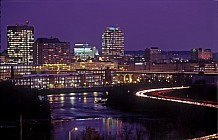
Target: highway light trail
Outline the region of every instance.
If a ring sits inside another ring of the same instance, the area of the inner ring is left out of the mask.
[[[218,139],[218,133],[216,134],[214,134],[210,135],[197,138],[189,139],[192,140],[208,140],[215,139],[213,140]]]
[[[136,96],[138,96],[146,98],[158,100],[169,101],[174,102],[187,104],[194,105],[203,106],[207,107],[218,108],[218,105],[206,103],[204,102],[191,101],[190,99],[177,98],[166,96],[153,95],[152,92],[168,91],[169,93],[169,90],[173,90],[184,89],[191,88],[188,86],[183,86],[181,87],[175,87],[165,88],[151,89],[143,90],[136,92]],[[147,94],[150,93],[152,94]]]

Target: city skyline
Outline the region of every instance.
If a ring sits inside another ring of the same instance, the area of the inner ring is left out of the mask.
[[[125,39],[125,51],[132,50],[144,50],[145,48],[154,46],[158,47],[162,50],[189,50],[193,48],[210,48],[214,52],[218,52],[218,22],[217,18],[218,14],[215,0],[193,0],[189,1],[185,0],[169,0],[165,2],[157,0],[134,1],[130,0],[125,1],[105,1],[95,0],[91,2],[86,0],[78,1],[70,1],[66,0],[62,1],[50,1],[16,0],[10,0],[6,1],[2,1],[2,51],[7,48],[6,43],[7,34],[6,30],[7,26],[13,26],[17,24],[25,24],[25,21],[29,21],[31,26],[33,25],[35,29],[35,39],[42,37],[50,37],[52,36],[71,43],[71,48],[73,48],[73,44],[80,42],[86,42],[94,45],[101,51],[101,36],[107,26],[117,26],[123,29]]]

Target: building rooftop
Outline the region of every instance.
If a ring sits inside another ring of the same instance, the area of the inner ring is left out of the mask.
[[[34,27],[33,26],[25,25],[17,25],[15,26],[7,26],[7,30],[34,30]]]
[[[107,27],[107,30],[119,30],[119,27]]]
[[[65,43],[63,42],[59,42],[61,41],[57,38],[39,38],[35,41],[38,43]]]
[[[92,46],[86,43],[87,44],[80,43],[76,43],[74,47],[75,48],[91,48],[95,46]]]

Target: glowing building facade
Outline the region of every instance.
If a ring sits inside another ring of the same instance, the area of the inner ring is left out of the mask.
[[[122,30],[121,31],[119,27],[109,27],[108,26],[102,35],[102,60],[106,61],[110,61],[119,60],[123,58],[124,56],[124,34]]]
[[[84,60],[91,59],[92,59],[99,55],[98,52],[98,51],[95,46],[92,46],[88,44],[75,44],[74,51],[74,56],[75,56],[84,61]]]
[[[33,60],[34,58],[34,64],[40,65],[43,64],[66,64],[70,63],[70,43],[68,42],[60,42],[58,38],[38,38],[34,44],[34,55]]]
[[[8,26],[7,29],[7,45],[8,51],[9,63],[18,64],[33,64],[33,52],[34,34],[34,27],[32,26],[28,26],[28,24],[26,25],[21,25],[23,26],[16,25],[18,26]]]
[[[207,49],[199,48],[197,49],[195,48],[191,50],[191,60],[194,61],[210,60],[212,60],[212,53],[211,49]]]
[[[26,65],[18,64],[14,65],[13,63],[13,65],[7,64],[0,64],[0,81],[3,80],[9,79],[12,78],[12,77],[16,79],[16,78],[20,78],[24,76],[25,75],[31,74],[31,71],[33,71],[33,66],[31,65]],[[12,75],[12,68],[13,70],[13,76]]]
[[[107,68],[108,69],[102,70],[92,70],[82,69],[78,69],[69,73],[62,73],[54,74],[56,73],[45,74],[47,73],[41,74],[32,74],[24,75],[21,77],[14,79],[15,86],[16,85],[22,85],[29,86],[32,88],[46,88],[44,89],[51,88],[85,88],[98,87],[102,87],[106,85],[114,83],[115,75],[115,71]]]

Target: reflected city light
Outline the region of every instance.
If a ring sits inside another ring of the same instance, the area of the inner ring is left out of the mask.
[[[75,93],[72,93],[68,94],[72,96],[73,95],[77,95]]]
[[[63,101],[64,99],[64,97],[60,97],[60,100]]]
[[[74,104],[75,102],[75,97],[70,97],[71,104]]]
[[[66,95],[62,93],[61,95],[60,93],[60,96],[64,96]]]
[[[85,96],[84,98],[84,103],[86,103],[87,102],[87,98]]]
[[[96,97],[98,94],[98,92],[93,92],[94,96]]]
[[[49,96],[49,101],[52,102],[53,101],[53,97],[51,96]]]

